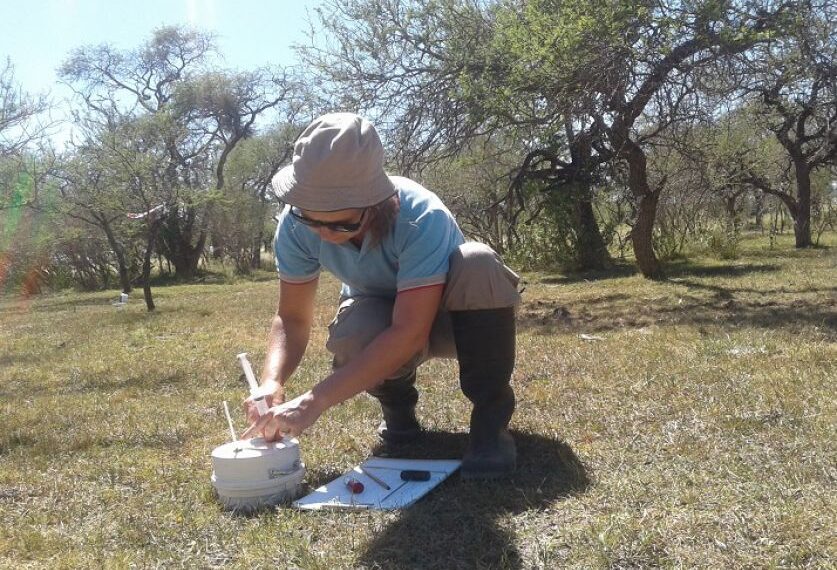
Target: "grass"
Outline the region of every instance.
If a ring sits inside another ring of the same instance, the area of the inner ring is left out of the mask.
[[[520,404],[512,422],[520,452],[520,469],[511,482],[480,484],[451,479],[413,507],[401,513],[301,513],[285,507],[242,518],[221,510],[211,491],[209,452],[228,438],[221,401],[239,402],[245,393],[235,355],[246,350],[260,363],[278,286],[273,279],[156,287],[157,312],[147,314],[138,294],[123,311],[110,306],[117,293],[63,293],[28,299],[3,298],[0,308],[0,568],[142,567],[423,568],[628,568],[632,567],[777,568],[832,568],[837,565],[835,415],[837,367],[837,236],[829,235],[831,248],[795,251],[787,241],[770,250],[765,240],[747,240],[737,261],[698,259],[670,266],[666,281],[648,282],[626,267],[596,277],[529,273],[519,318],[518,362],[513,379]],[[327,481],[377,450],[374,430],[380,415],[373,402],[360,396],[330,411],[301,440],[309,489]],[[419,416],[430,431],[424,443],[404,453],[422,457],[459,457],[466,443],[468,406],[457,388],[455,363],[441,360],[421,367]],[[295,394],[328,373],[330,360],[323,347],[337,292],[334,281],[323,282],[309,353],[290,391]]]

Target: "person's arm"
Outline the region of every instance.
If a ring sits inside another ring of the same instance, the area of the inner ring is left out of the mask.
[[[275,406],[246,432],[262,429],[266,436],[282,433],[297,437],[326,410],[363,391],[376,386],[426,347],[433,322],[440,304],[444,286],[440,284],[406,291],[398,294],[395,301],[391,326],[378,335],[363,351],[344,366],[338,369],[304,394],[282,405]]]
[[[298,366],[306,350],[312,324],[318,278],[299,284],[280,281],[280,294],[276,313],[272,320],[269,334],[267,351],[261,376],[261,386],[265,392],[269,392],[268,405],[275,405],[284,402],[284,385]],[[252,422],[258,418],[258,414],[249,397],[245,402],[245,409],[248,419]]]
[[[268,347],[261,378],[264,383],[274,382],[282,387],[298,366],[306,349],[312,325],[318,278],[305,283],[297,284],[280,281],[280,295],[276,314],[272,320],[268,343]]]

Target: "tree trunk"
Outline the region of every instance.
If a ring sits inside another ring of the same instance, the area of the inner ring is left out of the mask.
[[[146,303],[147,309],[150,312],[155,310],[155,306],[152,295],[150,282],[151,260],[159,228],[160,222],[154,221],[148,225],[148,231],[146,249],[144,256],[142,270],[142,278],[144,298]]]
[[[662,277],[660,265],[653,248],[653,232],[660,193],[660,189],[652,190],[648,182],[647,173],[647,159],[641,147],[625,136],[623,150],[621,154],[627,160],[629,169],[628,184],[632,193],[639,200],[637,217],[631,232],[633,247],[637,263],[641,272],[646,278],[655,279]]]
[[[737,196],[733,194],[732,196],[723,197],[723,201],[725,206],[729,228],[732,232],[737,234],[739,227],[739,219],[737,207]]]
[[[640,198],[637,217],[631,232],[634,253],[641,273],[647,278],[656,279],[662,277],[660,266],[653,248],[653,231],[659,198],[659,191],[644,194]]]
[[[797,199],[783,192],[773,192],[773,195],[777,196],[785,206],[791,217],[794,221],[799,217],[799,204]],[[778,233],[783,234],[785,226],[785,209],[777,208],[775,212],[774,222],[773,225],[776,226],[775,217],[778,217],[779,228]]]
[[[609,259],[608,252],[596,220],[592,204],[592,193],[589,173],[595,168],[592,158],[592,138],[588,131],[576,132],[569,118],[566,117],[564,127],[569,147],[574,181],[569,184],[570,196],[572,200],[573,221],[577,237],[576,259],[580,270],[601,270],[607,266]]]
[[[580,270],[600,270],[606,268],[608,261],[608,252],[595,217],[591,197],[591,192],[589,184],[582,184],[578,183],[577,191],[573,205],[573,209],[578,240],[577,258]]]
[[[160,238],[162,242],[164,254],[175,266],[175,277],[179,280],[188,280],[193,278],[197,273],[200,260],[206,243],[207,235],[206,229],[197,224],[202,224],[201,216],[194,207],[179,211],[171,212],[165,219],[165,224],[161,227]],[[196,227],[200,228],[195,245],[192,245]]]
[[[203,248],[187,246],[183,247],[169,258],[175,267],[175,277],[179,280],[190,280],[197,274],[200,258]],[[202,244],[203,240],[198,241]]]
[[[755,200],[755,228],[760,231],[763,236],[764,233],[764,226],[763,221],[765,209],[765,197],[763,193],[757,192],[754,198]]]
[[[795,160],[795,165],[797,189],[797,209],[794,213],[794,223],[795,245],[798,249],[812,246],[811,231],[811,191],[810,170],[807,164],[802,161]]]
[[[260,224],[258,227],[257,235],[252,247],[252,255],[250,265],[251,269],[260,269],[262,265],[261,258],[262,244],[265,240],[264,221],[267,211],[266,189],[262,189],[259,195],[259,201],[258,214],[257,218]]]
[[[262,241],[260,237],[253,245],[251,253],[250,269],[261,269],[261,245]]]
[[[127,294],[132,291],[132,287],[123,249],[116,238],[108,221],[105,217],[101,218],[102,226],[107,238],[108,242],[112,249],[116,258],[120,284],[123,292]]]
[[[222,259],[226,251],[226,239],[222,232],[215,229],[211,232],[210,241],[211,247],[210,247],[212,259],[217,260]]]
[[[265,240],[263,224],[259,229],[256,237],[252,245],[250,267],[252,269],[260,269],[262,265],[261,258],[262,245]]]

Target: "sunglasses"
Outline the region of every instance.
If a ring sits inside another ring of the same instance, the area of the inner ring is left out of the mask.
[[[301,223],[310,227],[319,228],[324,228],[335,232],[346,233],[356,232],[361,228],[366,211],[366,209],[363,210],[358,221],[353,223],[343,222],[326,222],[314,220],[306,217],[292,207],[290,210],[292,216]]]

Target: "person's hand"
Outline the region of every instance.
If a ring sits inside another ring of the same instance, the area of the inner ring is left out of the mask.
[[[285,397],[284,388],[277,382],[273,381],[269,381],[262,384],[259,391],[260,394],[267,393],[265,400],[268,408],[284,403]],[[255,402],[252,395],[244,400],[243,405],[245,416],[250,424],[255,422],[260,418]]]
[[[311,392],[306,392],[300,396],[282,404],[271,407],[268,412],[259,418],[241,435],[243,439],[255,433],[261,433],[267,442],[278,441],[285,435],[297,437],[317,420],[323,411],[319,406]]]

